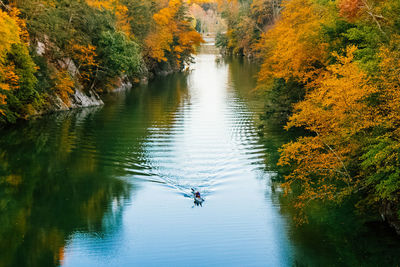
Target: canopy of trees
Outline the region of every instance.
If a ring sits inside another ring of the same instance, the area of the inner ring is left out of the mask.
[[[400,220],[400,137],[399,133],[400,43],[400,2],[396,0],[383,1],[379,0],[282,0],[220,0],[219,4],[222,14],[228,20],[228,31],[217,36],[217,44],[231,53],[254,56],[262,61],[258,87],[266,93],[266,117],[274,117],[286,125],[286,129],[301,128],[307,130],[305,135],[282,147],[279,164],[289,169],[283,184],[286,191],[297,196],[296,206],[299,212],[299,223],[307,219],[304,211],[315,201],[338,203],[351,198],[356,199],[359,210],[371,210],[375,212],[384,205],[390,205],[398,214],[392,220]]]
[[[293,192],[297,197],[296,207],[299,211],[299,221],[307,220],[303,213],[312,201],[327,201],[338,203],[353,196],[357,196],[359,208],[379,207],[388,203],[397,211],[400,219],[400,175],[399,94],[400,82],[399,77],[400,41],[399,37],[400,3],[394,0],[387,1],[371,0],[347,1],[292,0],[282,2],[279,8],[283,10],[277,18],[268,20],[263,32],[255,37],[251,37],[252,45],[258,52],[263,63],[259,75],[259,88],[267,92],[267,96],[274,98],[266,108],[282,111],[279,105],[284,105],[289,112],[280,112],[281,119],[286,122],[286,128],[304,128],[307,134],[282,147],[280,165],[289,167],[290,171],[283,185],[287,192]],[[240,26],[236,29],[231,28],[227,35],[227,46],[233,45],[233,49],[240,48],[234,41],[242,39],[229,36],[247,28]],[[257,18],[271,17],[273,13],[264,11],[262,16],[257,12]],[[258,5],[255,0],[246,4],[251,9]],[[239,7],[243,9],[244,2],[240,2]],[[251,25],[257,25],[255,19]]]
[[[278,19],[280,8],[280,4],[281,0],[217,0],[217,1],[222,17],[226,19],[228,25],[228,29],[226,33],[219,33],[217,37],[216,44],[221,48],[225,49],[227,53],[230,53],[249,56],[258,56],[258,52],[259,48],[257,44],[260,39],[262,34]]]
[[[68,105],[70,95],[76,90],[94,90],[98,92],[109,91],[123,79],[134,81],[162,70],[179,71],[184,68],[185,63],[190,62],[196,46],[202,41],[200,34],[195,31],[188,13],[188,5],[185,1],[177,0],[56,0],[47,1],[39,0],[1,0],[0,5],[0,21],[3,25],[0,30],[0,123],[13,122],[20,118],[26,118],[49,107],[51,97],[55,95]]]

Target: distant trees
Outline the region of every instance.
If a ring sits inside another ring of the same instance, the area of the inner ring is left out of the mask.
[[[198,4],[194,3],[190,5],[190,14],[195,17],[196,23],[196,30],[204,34],[211,34],[215,35],[217,33],[224,32],[226,29],[226,24],[224,19],[220,15],[218,11],[218,7],[217,3],[206,3]]]
[[[281,7],[281,0],[246,0],[242,1],[234,0],[219,0],[218,3],[223,17],[227,20],[228,26],[228,31],[224,34],[220,33],[217,39],[217,43],[219,47],[230,53],[251,56],[257,56],[259,47],[258,48],[257,43],[266,29],[276,21],[279,15]]]

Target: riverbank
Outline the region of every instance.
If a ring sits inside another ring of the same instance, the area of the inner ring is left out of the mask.
[[[400,99],[398,74],[400,70],[400,45],[399,30],[395,22],[399,20],[400,6],[396,1],[377,2],[375,6],[367,4],[353,5],[347,0],[336,1],[336,4],[314,0],[273,1],[267,10],[261,1],[250,0],[222,6],[224,16],[228,22],[228,31],[218,36],[217,43],[228,52],[245,55],[257,54],[263,63],[258,74],[258,89],[267,93],[265,117],[274,116],[282,120],[285,129],[305,129],[307,133],[282,146],[278,165],[287,166],[288,171],[282,184],[286,192],[297,196],[293,201],[298,211],[296,217],[299,223],[307,222],[307,209],[313,202],[330,203],[343,203],[350,199],[358,199],[354,206],[354,212],[364,213],[366,217],[372,215],[381,217],[399,233],[400,225],[400,166],[399,161],[400,127]]]
[[[4,25],[0,41],[0,125],[12,123],[45,113],[104,104],[100,95],[116,90],[122,90],[141,80],[157,75],[163,75],[182,70],[192,59],[196,46],[202,42],[202,38],[191,23],[192,18],[188,16],[189,8],[188,3],[181,1],[129,1],[118,3],[103,1],[72,1],[68,4],[62,1],[51,3],[43,2],[39,4],[32,0],[0,4],[0,23]]]

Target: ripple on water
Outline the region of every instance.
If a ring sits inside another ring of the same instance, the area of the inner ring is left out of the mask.
[[[190,74],[164,78],[149,84],[141,94],[149,94],[144,100],[130,101],[128,97],[115,107],[105,107],[104,114],[113,113],[119,120],[111,122],[101,134],[101,138],[119,137],[102,149],[102,154],[96,153],[96,147],[82,142],[80,149],[100,161],[102,165],[120,169],[124,180],[141,189],[132,192],[131,199],[124,207],[122,218],[112,232],[95,238],[77,232],[68,248],[69,266],[88,265],[126,266],[132,265],[193,266],[288,266],[290,261],[289,248],[283,222],[276,207],[266,198],[265,181],[270,175],[263,171],[265,147],[260,143],[255,120],[258,107],[254,106],[241,96],[231,76],[231,64],[215,64],[215,55],[199,55]],[[194,207],[190,188],[198,189],[206,200],[202,208]],[[241,78],[246,79],[253,76],[245,73]],[[171,88],[173,79],[178,82]],[[250,91],[250,86],[241,90]],[[91,136],[100,134],[92,131]]]

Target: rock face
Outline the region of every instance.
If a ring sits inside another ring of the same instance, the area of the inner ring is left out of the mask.
[[[78,89],[76,89],[74,94],[70,95],[70,100],[71,104],[69,105],[63,102],[59,96],[55,95],[50,96],[50,107],[48,111],[50,112],[61,111],[69,110],[75,108],[87,107],[98,106],[103,105],[104,103],[100,97],[94,90],[90,90],[86,93],[81,91]],[[43,112],[41,113],[45,113],[47,112]]]
[[[62,68],[60,69],[65,69],[69,72],[72,77],[77,78],[79,74],[79,71],[77,67],[71,58],[63,58],[63,59],[58,61],[58,65]]]
[[[174,71],[171,69],[167,70],[160,70],[155,72],[156,76],[166,76],[172,74]]]
[[[74,62],[71,58],[64,58],[57,61],[56,66],[54,65],[55,69],[60,69],[67,70],[70,75],[76,82],[76,87],[74,88],[74,92],[69,98],[69,103],[64,103],[60,97],[56,94],[50,95],[50,106],[48,111],[61,111],[76,108],[86,107],[97,106],[103,105],[104,103],[98,94],[92,89],[82,89],[82,87],[78,82],[80,73],[78,68]],[[48,36],[43,36],[44,42],[37,41],[36,51],[39,56],[45,56],[47,49],[51,47],[56,50],[59,50],[54,44],[50,42]],[[53,64],[49,60],[48,64]]]
[[[74,92],[69,98],[69,103],[64,103],[60,97],[56,94],[51,96],[50,111],[55,111],[70,110],[68,109],[87,107],[103,105],[104,103],[100,97],[95,90],[91,89],[82,89],[82,86],[78,83],[75,84],[78,85],[74,88]],[[71,59],[66,58],[57,62],[61,69],[66,69],[74,79],[78,80],[79,70]]]
[[[71,97],[71,108],[84,107],[96,106],[103,105],[104,103],[99,96],[94,90],[89,90],[86,94],[79,90],[76,90],[74,94]]]
[[[392,202],[386,202],[385,204],[384,202],[380,209],[380,213],[383,220],[387,222],[392,228],[394,228],[398,235],[400,235],[400,221],[398,213],[397,214],[398,209],[398,205]]]
[[[34,45],[37,55],[44,58],[50,68],[56,71],[67,71],[70,75],[75,84],[74,93],[70,95],[68,99],[63,99],[55,92],[49,94],[48,98],[49,104],[34,112],[33,116],[52,112],[63,111],[79,108],[96,106],[100,106],[104,104],[101,98],[94,88],[83,88],[83,86],[80,82],[80,72],[79,68],[72,58],[64,57],[65,58],[52,59],[52,51],[61,51],[55,44],[51,42],[48,36],[44,35],[39,39],[34,42]],[[101,90],[102,93],[110,93],[128,90],[134,85],[132,83],[127,77],[123,76],[110,81],[109,85]],[[162,69],[156,70],[153,74],[146,69],[143,70],[143,76],[142,80],[139,79],[134,83],[138,82],[147,83],[148,78],[152,78],[153,75],[165,76],[179,70],[174,70],[169,63],[165,63]]]
[[[133,85],[132,84],[127,77],[119,77],[115,83],[114,82],[115,86],[111,91],[110,89],[109,93],[116,92],[124,91],[129,89],[132,88]]]

